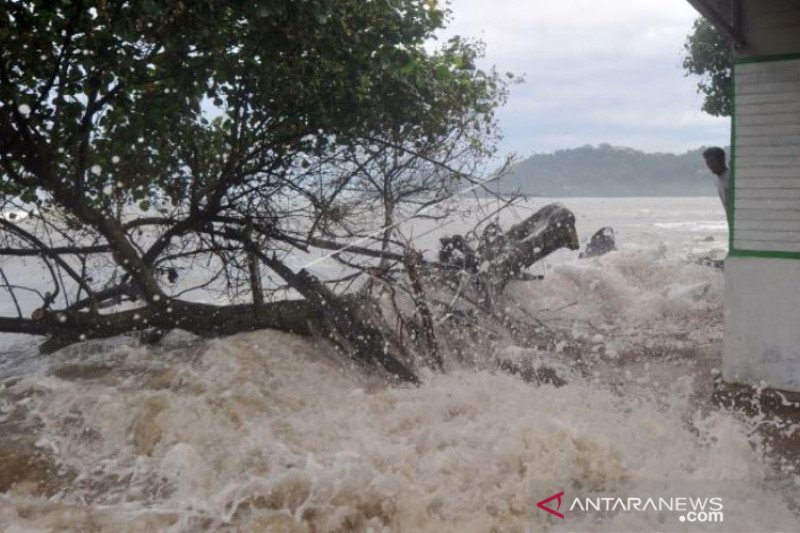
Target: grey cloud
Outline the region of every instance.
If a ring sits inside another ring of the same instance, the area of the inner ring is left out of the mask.
[[[454,0],[451,4],[453,16],[450,32],[484,39],[487,45],[486,65],[495,64],[499,70],[527,74],[527,83],[513,88],[507,107],[498,114],[506,136],[501,148],[525,154],[600,142],[626,145],[646,150],[679,151],[705,144],[726,144],[729,134],[729,121],[705,116],[699,111],[700,99],[696,94],[694,79],[685,78],[680,64],[682,44],[696,15],[688,3],[677,0],[607,0],[601,3],[588,0]]]

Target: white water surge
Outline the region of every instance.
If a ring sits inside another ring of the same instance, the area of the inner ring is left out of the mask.
[[[457,371],[444,376],[428,376],[421,388],[390,388],[355,378],[322,356],[310,342],[276,332],[261,332],[213,342],[196,352],[161,355],[127,347],[91,360],[96,364],[113,359],[115,370],[95,379],[63,379],[45,374],[26,380],[33,393],[25,403],[43,424],[36,445],[55,460],[64,477],[75,477],[54,501],[33,497],[22,487],[3,496],[2,522],[36,530],[85,529],[146,531],[161,527],[184,531],[206,528],[214,530],[229,524],[246,531],[491,531],[523,530],[533,525],[530,482],[540,479],[605,480],[614,487],[649,479],[750,480],[754,489],[737,495],[745,516],[752,516],[751,531],[778,531],[794,518],[778,501],[773,524],[764,523],[763,504],[775,498],[755,488],[767,478],[767,470],[749,445],[748,428],[724,412],[692,417],[693,430],[686,424],[688,384],[678,382],[672,392],[677,401],[666,407],[643,395],[621,397],[583,380],[561,388],[533,387],[512,376]]]
[[[530,351],[503,340],[489,353],[474,353],[482,371],[451,363],[446,375],[424,375],[421,388],[391,387],[342,365],[340,358],[307,339],[268,330],[199,344],[174,336],[159,350],[114,343],[90,343],[13,366],[0,380],[0,424],[32,436],[27,447],[50,465],[47,488],[33,481],[16,485],[0,496],[0,529],[7,531],[454,531],[458,532],[572,530],[577,523],[542,520],[535,503],[548,495],[531,490],[538,480],[580,480],[612,490],[629,490],[646,480],[730,481],[732,498],[726,502],[726,521],[743,531],[798,531],[800,522],[790,509],[798,494],[793,471],[777,472],[750,420],[697,400],[698,385],[719,362],[722,310],[722,273],[686,260],[698,248],[720,246],[720,236],[705,242],[707,228],[656,229],[646,214],[638,213],[635,222],[614,221],[622,251],[596,260],[578,261],[572,254],[551,259],[544,281],[515,282],[509,310],[521,318],[533,315],[568,331],[588,347],[582,358],[588,373],[572,375],[566,387],[536,386],[491,369],[495,355]],[[580,526],[582,531],[661,531],[657,515],[616,513]],[[592,220],[581,223],[581,206],[574,206],[582,237],[607,224],[584,200]],[[672,218],[652,202],[659,223],[680,222],[685,211],[676,199]],[[651,231],[684,231],[661,247],[646,235]]]

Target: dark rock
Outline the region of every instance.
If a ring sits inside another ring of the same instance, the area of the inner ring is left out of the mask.
[[[565,385],[569,382],[569,378],[573,376],[573,372],[562,358],[555,354],[541,351],[516,347],[508,347],[496,357],[497,367],[500,371],[522,378],[525,382],[537,385],[551,385],[555,387],[560,387]]]
[[[720,270],[724,270],[724,259],[715,259],[711,257],[702,257],[694,261],[696,264]]]
[[[504,372],[521,377],[527,383],[531,383],[539,385],[551,385],[557,388],[566,385],[567,381],[560,376],[555,369],[544,366],[539,367],[523,366],[519,366],[507,361],[502,361],[499,368]]]
[[[581,258],[588,258],[601,256],[609,252],[617,250],[615,243],[614,229],[610,227],[603,227],[594,234],[587,245],[585,251],[578,256]]]

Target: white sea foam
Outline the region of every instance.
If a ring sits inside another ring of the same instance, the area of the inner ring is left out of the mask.
[[[216,529],[230,523],[243,530],[338,531],[345,529],[385,531],[522,531],[533,523],[531,483],[537,479],[598,480],[617,488],[650,479],[748,480],[754,488],[742,493],[740,505],[753,516],[752,529],[784,526],[795,519],[783,506],[767,525],[757,507],[772,496],[755,488],[768,477],[766,469],[751,448],[747,427],[728,414],[716,412],[704,418],[687,412],[688,404],[676,402],[666,408],[644,395],[621,397],[581,379],[561,388],[531,386],[516,378],[477,371],[428,376],[421,388],[390,388],[350,375],[320,354],[311,342],[269,330],[210,343],[202,353],[165,356],[137,349],[122,349],[115,360],[117,370],[95,380],[69,380],[45,374],[11,388],[34,387],[37,391],[28,408],[42,421],[42,446],[62,469],[78,475],[54,501],[37,500],[20,489],[3,497],[2,522],[24,528],[59,527],[146,530],[154,524],[185,530],[202,527]]]
[[[420,388],[390,387],[348,367],[309,340],[268,330],[204,343],[188,335],[172,334],[162,352],[115,342],[88,342],[45,359],[33,358],[10,368],[15,376],[0,393],[0,422],[19,419],[31,423],[32,445],[52,466],[53,491],[41,496],[34,484],[19,484],[0,497],[0,527],[12,531],[96,530],[101,531],[205,530],[276,531],[525,531],[573,529],[580,525],[596,531],[653,531],[661,528],[656,515],[616,514],[592,524],[542,522],[534,503],[544,496],[531,491],[537,480],[580,480],[612,490],[632,490],[647,480],[732,481],[731,518],[744,531],[791,531],[800,528],[787,503],[797,499],[797,488],[776,486],[759,437],[745,419],[693,400],[702,359],[710,370],[721,339],[722,272],[692,263],[687,252],[698,243],[707,254],[724,239],[716,234],[711,242],[695,227],[674,228],[661,245],[649,235],[653,220],[679,220],[687,212],[674,201],[668,214],[652,205],[646,219],[638,210],[625,219],[616,211],[584,201],[573,210],[591,214],[580,233],[586,237],[603,225],[614,225],[621,251],[597,259],[579,260],[566,253],[549,258],[544,281],[515,282],[509,290],[509,311],[521,321],[533,316],[585,343],[591,371],[577,372],[568,354],[543,352],[505,342],[475,358],[533,357],[535,364],[557,367],[570,383],[560,388],[527,384],[519,377],[453,365],[446,375],[427,374]],[[616,221],[601,217],[600,213],[615,212]],[[686,356],[679,343],[698,351]]]

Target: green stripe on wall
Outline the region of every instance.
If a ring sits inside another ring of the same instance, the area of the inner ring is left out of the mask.
[[[728,256],[739,257],[752,257],[769,258],[792,259],[800,259],[800,252],[763,251],[753,250],[745,250],[731,249]]]
[[[790,54],[784,54],[749,57],[740,57],[734,58],[733,64],[746,64],[759,63],[774,62],[800,59],[800,53],[792,53]],[[735,77],[734,79],[734,86],[735,84]]]

